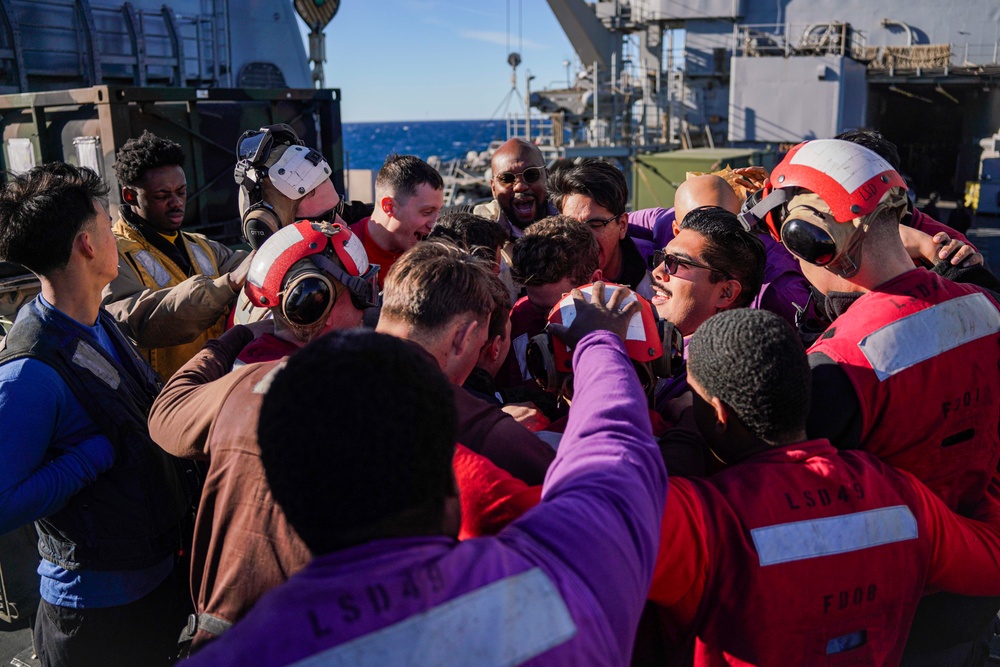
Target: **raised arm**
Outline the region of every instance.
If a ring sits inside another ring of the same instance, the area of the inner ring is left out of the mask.
[[[558,577],[570,571],[582,581],[606,615],[624,654],[628,655],[653,570],[666,491],[666,471],[651,430],[645,395],[623,346],[624,327],[617,334],[593,325],[577,344],[572,361],[575,392],[567,426],[556,457],[546,477],[541,504],[507,529],[513,539],[529,538],[561,562],[551,573]],[[614,296],[603,311],[626,325],[634,309],[619,310]],[[577,316],[569,332],[579,326],[585,330],[588,310],[577,303]],[[594,293],[603,295],[603,285],[596,283]],[[556,335],[566,335],[566,329],[556,328]]]
[[[226,314],[227,310],[233,303],[249,268],[250,258],[241,251],[229,259],[241,258],[236,267],[216,278],[202,275],[192,276],[175,286],[154,290],[144,286],[129,259],[119,255],[119,276],[104,289],[103,302],[106,308],[140,346],[146,348],[165,347],[190,342]]]
[[[253,337],[253,332],[243,325],[231,329],[219,339],[211,340],[189,361],[176,372],[164,387],[151,408],[149,419],[149,429],[152,439],[166,451],[181,458],[203,459],[208,457],[207,445],[210,427],[233,386],[253,367],[247,366],[230,373],[237,355]]]

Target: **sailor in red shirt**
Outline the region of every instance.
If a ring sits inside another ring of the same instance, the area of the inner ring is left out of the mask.
[[[389,269],[401,255],[427,236],[435,222],[443,203],[443,180],[438,172],[416,156],[392,154],[388,157],[376,176],[375,189],[375,206],[371,216],[351,225],[351,231],[360,238],[371,262],[380,266],[379,285],[383,289]]]
[[[512,274],[515,280],[523,286],[527,295],[516,301],[511,311],[511,349],[504,364],[497,375],[497,384],[502,387],[532,386],[533,382],[527,368],[525,355],[529,340],[544,329],[548,313],[557,302],[573,288],[601,279],[598,242],[586,224],[566,216],[552,216],[532,224],[514,244]]]
[[[841,140],[816,140],[795,146],[771,174],[765,198],[752,212],[798,258],[805,277],[826,297],[826,309],[836,317],[808,352],[813,372],[813,403],[807,431],[811,437],[828,437],[838,449],[859,447],[917,475],[953,509],[968,515],[995,477],[1000,456],[1000,372],[1000,308],[997,294],[966,284],[956,284],[922,268],[915,268],[899,237],[899,224],[907,209],[904,181],[885,159],[861,145]],[[939,597],[922,603],[911,648],[935,664],[946,658],[930,657],[934,652],[970,642],[996,614],[1000,601],[968,600],[960,613],[957,601]],[[934,605],[947,605],[948,612],[929,612]],[[971,644],[957,653],[974,650]]]
[[[662,607],[664,629],[671,642],[698,665],[872,664],[898,664],[916,606],[924,589],[953,591],[967,595],[996,595],[1000,590],[1000,486],[994,484],[974,510],[981,523],[958,516],[910,473],[893,469],[865,452],[838,452],[824,440],[805,440],[805,420],[809,405],[809,365],[792,330],[771,313],[738,309],[712,317],[694,334],[689,347],[689,380],[696,393],[695,418],[714,455],[732,466],[705,480],[672,480],[650,599]]]

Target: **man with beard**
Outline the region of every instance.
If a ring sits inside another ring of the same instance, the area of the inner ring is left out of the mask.
[[[136,343],[155,370],[166,380],[198,351],[206,341],[221,334],[229,310],[243,286],[250,265],[245,251],[235,251],[202,235],[181,231],[187,199],[184,152],[180,145],[147,132],[137,139],[128,140],[118,153],[115,169],[121,188],[120,218],[114,226],[119,258],[118,275],[103,291],[104,305]]]
[[[473,213],[498,223],[510,235],[510,240],[503,250],[500,276],[511,292],[512,301],[516,301],[520,294],[520,286],[513,281],[509,271],[512,261],[513,242],[524,234],[524,230],[534,222],[559,213],[548,199],[545,162],[538,147],[524,139],[511,138],[494,151],[491,162],[491,187],[494,200],[486,204],[480,204],[473,209]]]

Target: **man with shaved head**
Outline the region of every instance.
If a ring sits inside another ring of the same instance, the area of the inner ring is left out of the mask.
[[[547,175],[543,156],[537,146],[523,139],[513,137],[501,145],[493,154],[491,162],[492,177],[490,182],[494,199],[488,203],[478,205],[473,209],[473,213],[498,223],[510,236],[510,240],[501,252],[501,262],[500,277],[510,292],[512,301],[516,301],[520,294],[520,285],[515,284],[510,275],[512,260],[513,241],[522,236],[526,228],[535,222],[559,213],[549,201],[546,179]]]
[[[675,236],[684,218],[691,210],[704,206],[716,206],[738,214],[742,203],[729,183],[721,177],[714,174],[706,174],[689,178],[679,185],[675,193],[674,202],[675,219],[673,225]]]
[[[524,139],[511,138],[493,153],[491,163],[492,177],[490,182],[494,200],[487,204],[476,206],[474,213],[498,222],[515,239],[521,236],[526,228],[536,221],[557,213],[549,204],[546,182],[546,171],[544,159],[538,147]]]
[[[791,324],[795,324],[797,307],[805,307],[809,298],[809,287],[791,254],[780,244],[767,235],[758,235],[766,250],[767,258],[763,283],[759,294],[753,303],[753,307],[769,310],[778,314]],[[689,178],[679,185],[675,194],[674,204],[675,218],[672,224],[674,236],[678,234],[683,220],[691,210],[704,206],[717,206],[733,213],[739,213],[742,203],[731,185],[723,178],[714,174],[706,174]]]

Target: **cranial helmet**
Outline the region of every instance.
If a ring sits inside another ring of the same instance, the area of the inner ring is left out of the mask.
[[[271,204],[264,199],[263,181],[266,177],[280,194],[293,201],[298,201],[315,191],[314,195],[302,203],[295,217],[312,219],[332,210],[340,201],[331,181],[332,169],[319,152],[305,146],[290,126],[283,124],[276,124],[245,132],[237,143],[238,160],[234,173],[234,180],[241,186],[239,200],[244,236],[253,248],[259,248],[268,237],[281,227],[281,221]]]
[[[640,311],[632,316],[626,333],[625,346],[628,355],[635,363],[641,381],[649,393],[653,390],[657,379],[675,376],[683,366],[683,338],[673,324],[656,318],[655,312],[649,302],[630,290],[620,305],[624,307],[633,302],[640,303]],[[560,391],[565,384],[567,375],[572,373],[572,350],[564,343],[546,332],[531,338],[526,355],[528,370],[542,388],[554,393]],[[551,324],[571,325],[576,316],[576,304],[572,295],[566,295],[552,308],[546,321]],[[579,288],[586,301],[591,302],[594,285],[589,284]],[[605,283],[605,300],[609,300],[619,285]]]
[[[257,307],[277,308],[286,321],[295,326],[310,327],[324,323],[339,293],[334,280],[346,288],[358,310],[379,305],[377,281],[379,266],[370,264],[361,241],[346,227],[339,224],[316,223],[306,221],[287,226],[274,233],[259,249],[248,273],[245,289],[249,300]]]
[[[871,223],[887,208],[902,208],[905,204],[906,185],[901,176],[881,157],[869,149],[851,142],[831,139],[807,141],[794,147],[773,171],[763,189],[747,200],[740,218],[745,226],[763,226],[793,254],[807,262],[820,266],[829,266],[843,276],[849,277],[858,271],[857,257],[852,257],[852,243],[861,238]]]

